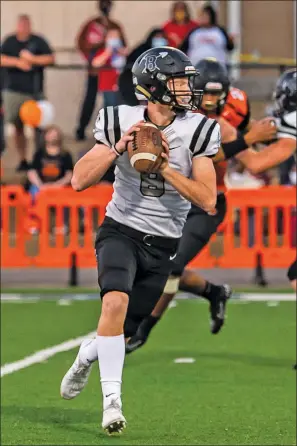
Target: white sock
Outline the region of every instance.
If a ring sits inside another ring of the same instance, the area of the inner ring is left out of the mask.
[[[103,402],[104,408],[109,404],[111,395],[113,398],[118,397],[120,404],[122,376],[125,354],[125,345],[124,334],[117,336],[97,336],[96,339],[100,374],[103,397]]]
[[[81,361],[85,364],[91,363],[97,360],[98,358],[97,347],[97,343],[96,338],[92,338],[94,339],[88,339],[84,341],[83,342],[80,349],[79,353],[79,357]]]

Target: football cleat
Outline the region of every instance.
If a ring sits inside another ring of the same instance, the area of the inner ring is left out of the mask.
[[[229,285],[225,284],[221,286],[221,292],[210,304],[210,309],[211,317],[210,324],[211,334],[215,334],[219,333],[225,322],[226,308],[227,301],[231,298],[232,294],[232,289]]]
[[[127,423],[125,417],[123,416],[120,401],[118,397],[111,399],[109,404],[105,408],[103,412],[103,416],[102,427],[105,432],[109,435],[117,434],[121,434],[125,428]]]
[[[60,389],[60,393],[63,398],[69,400],[74,398],[79,395],[86,385],[92,368],[92,363],[84,364],[80,359],[80,352],[89,342],[90,344],[90,339],[87,339],[82,342],[79,351],[74,362],[70,368],[65,375],[61,383]]]

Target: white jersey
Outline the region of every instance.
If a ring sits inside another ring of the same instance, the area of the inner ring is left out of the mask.
[[[191,204],[184,198],[169,184],[163,178],[160,174],[139,174],[131,165],[126,151],[124,154],[116,159],[114,190],[111,202],[107,206],[106,215],[118,222],[147,234],[172,238],[177,238],[181,237],[184,224]],[[173,122],[163,130],[168,140],[170,148],[169,165],[185,176],[191,177],[192,161],[193,157],[214,156],[217,152],[220,145],[220,130],[219,125],[215,120],[206,118],[201,114],[188,112],[182,115],[177,115]],[[117,107],[109,107],[100,110],[95,124],[94,135],[96,141],[110,147],[118,142],[123,134],[136,123],[146,118],[146,106],[131,107],[126,105],[121,105]]]
[[[292,111],[294,112],[287,113],[275,119],[277,127],[277,139],[288,138],[296,140],[297,138],[297,132],[296,128],[297,122],[297,111]]]

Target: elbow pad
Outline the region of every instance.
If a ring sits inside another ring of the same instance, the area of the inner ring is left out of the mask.
[[[225,159],[229,159],[233,157],[237,154],[247,149],[248,147],[243,135],[240,133],[238,133],[237,139],[231,142],[226,143],[222,143],[222,148],[225,155]]]

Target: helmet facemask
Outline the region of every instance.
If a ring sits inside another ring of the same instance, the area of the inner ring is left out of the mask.
[[[227,98],[227,94],[222,84],[218,82],[208,82],[205,86],[203,93],[204,93],[202,102],[201,107],[205,112],[214,113],[218,114],[225,104]],[[211,98],[207,98],[208,95],[213,97]]]
[[[150,85],[146,85],[144,90],[143,86],[135,85],[136,90],[146,95],[147,99],[152,102],[170,106],[185,110],[194,111],[199,108],[203,95],[203,91],[194,88],[195,80],[198,75],[197,70],[193,70],[190,72],[185,74],[184,72],[166,75],[159,72],[151,76],[152,80]]]
[[[275,113],[280,115],[285,112],[289,113],[295,111],[297,106],[297,84],[296,86],[297,78],[297,74],[296,69],[292,69],[294,70],[289,70],[282,74],[277,83],[275,90],[273,94],[273,98],[275,101]]]
[[[297,95],[296,91],[294,92],[293,92],[289,90],[291,89],[287,88],[284,90],[278,90],[273,94],[273,98],[275,102],[276,107],[275,108],[277,113],[281,114],[285,111],[289,112],[294,111],[296,110],[297,102]]]

